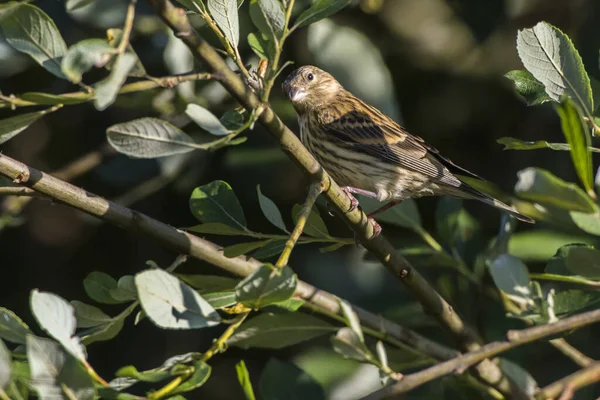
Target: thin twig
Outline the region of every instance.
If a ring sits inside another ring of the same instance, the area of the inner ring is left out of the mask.
[[[583,387],[591,384],[600,381],[600,362],[596,362],[587,367],[576,372],[553,383],[540,390],[539,392],[535,394],[535,399],[539,400],[556,398],[562,393],[570,391],[571,393]]]
[[[0,187],[0,195],[22,196],[35,197],[44,197],[37,192],[31,189],[25,187],[11,186],[7,186],[3,187]]]
[[[485,359],[519,346],[528,343],[567,331],[583,327],[600,321],[600,310],[589,311],[552,323],[517,331],[508,331],[507,336],[508,340],[493,342],[484,346],[479,349],[413,374],[406,375],[403,380],[386,387],[365,397],[364,400],[374,400],[386,398],[403,393],[428,382],[454,372],[461,373],[473,365]]]
[[[590,365],[596,361],[589,357],[570,344],[563,338],[555,339],[549,340],[549,343],[562,353],[564,355],[569,358],[578,365],[582,367],[586,367]]]
[[[135,14],[135,7],[137,0],[130,0],[127,10],[126,18],[122,32],[121,40],[116,50],[117,54],[121,55],[125,52],[129,44],[130,35],[132,30]]]

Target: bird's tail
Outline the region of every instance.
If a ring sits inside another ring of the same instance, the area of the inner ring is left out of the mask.
[[[520,213],[514,208],[493,197],[482,192],[463,182],[459,189],[461,193],[460,197],[478,200],[484,203],[506,212],[510,214],[519,220],[528,223],[535,223],[535,220]]]

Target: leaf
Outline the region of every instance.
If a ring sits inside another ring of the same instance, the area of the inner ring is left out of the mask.
[[[69,12],[75,11],[79,9],[87,6],[93,3],[96,0],[66,0],[65,2],[66,10]]]
[[[130,301],[137,300],[137,293],[135,285],[133,276],[129,275],[125,275],[118,280],[116,289],[112,288],[109,292],[110,296],[114,299],[121,302],[126,302]]]
[[[256,33],[250,33],[247,38],[249,45],[256,55],[260,58],[266,60],[272,58],[274,51],[274,45],[267,35],[261,32]]]
[[[0,340],[0,390],[3,390],[8,384],[11,380],[11,360],[12,358],[10,352],[2,340]]]
[[[461,249],[462,245],[474,237],[479,232],[479,223],[464,209],[462,200],[453,197],[443,196],[438,202],[435,215],[436,223],[436,229],[444,244],[453,248]]]
[[[377,220],[385,223],[389,223],[398,226],[411,229],[415,229],[421,227],[421,218],[416,203],[413,199],[408,199],[384,212],[377,215]],[[375,199],[360,195],[358,196],[361,207],[366,214],[376,210],[385,205],[385,203],[380,202]]]
[[[0,338],[14,343],[25,344],[26,336],[31,333],[28,326],[14,313],[6,308],[0,307]]]
[[[168,40],[163,52],[163,61],[168,70],[171,75],[185,74],[194,70],[194,57],[191,51],[181,39],[175,36],[172,30],[168,30]],[[194,81],[180,82],[176,87],[176,90],[184,101],[187,102],[195,101],[195,88],[196,86]]]
[[[77,327],[82,328],[94,327],[100,325],[102,325],[112,320],[112,318],[104,313],[104,312],[95,306],[89,305],[79,301],[72,301],[71,304],[75,310],[75,314],[77,318]]]
[[[273,307],[275,307],[286,310],[292,312],[298,311],[305,303],[305,300],[298,298],[293,297],[289,299],[284,301],[273,304]]]
[[[65,76],[71,81],[78,84],[82,79],[82,75],[93,67],[100,68],[104,66],[110,59],[112,54],[114,53],[114,49],[110,46],[106,40],[96,39],[86,39],[70,47],[68,51],[62,60],[61,69]]]
[[[42,400],[69,398],[75,398],[79,400],[92,400],[96,395],[92,379],[75,358],[63,352],[56,342],[48,339],[39,338],[32,335],[27,335],[27,359],[29,363],[31,375],[31,384]]]
[[[3,144],[24,130],[44,115],[54,111],[61,107],[57,106],[40,111],[22,114],[17,116],[7,118],[0,121],[0,144]]]
[[[22,3],[17,6],[11,8],[0,14],[0,29],[6,41],[14,48],[19,51],[27,54],[32,57],[35,61],[57,77],[67,79],[61,70],[61,58],[67,53],[67,47],[61,35],[53,21],[47,14],[37,7],[29,4]]]
[[[289,267],[277,268],[267,264],[262,266],[239,283],[236,287],[236,294],[238,301],[247,307],[255,309],[286,300],[290,298],[294,293],[297,285],[297,277]]]
[[[251,252],[252,251],[262,247],[273,241],[270,239],[267,240],[238,243],[224,248],[223,253],[226,257],[231,258],[237,257]]]
[[[176,275],[187,284],[203,292],[216,292],[220,291],[233,290],[240,281],[237,279],[227,277],[208,275],[200,275],[180,274]]]
[[[47,292],[41,292],[36,289],[31,291],[30,302],[30,306],[33,314],[41,328],[50,336],[55,339],[72,355],[80,361],[85,361],[86,355],[78,337],[74,335],[77,325],[74,308],[64,299],[54,294]]]
[[[97,110],[102,111],[104,110],[113,103],[122,85],[124,84],[129,73],[135,65],[137,57],[129,53],[124,53],[117,58],[109,76],[103,80],[94,85],[95,99],[94,104]]]
[[[496,286],[506,294],[521,299],[529,300],[532,296],[529,284],[529,274],[526,265],[521,261],[515,257],[507,254],[502,254],[488,262],[488,269],[493,279]]]
[[[225,307],[231,307],[237,303],[237,298],[234,290],[230,290],[232,291],[212,292],[202,293],[203,298],[215,309],[221,309]]]
[[[209,303],[190,287],[165,271],[157,269],[151,269],[139,273],[134,277],[140,302],[144,311],[157,326],[168,329],[196,329],[218,325],[221,320],[220,316]]]
[[[304,228],[303,233],[314,237],[321,238],[330,238],[329,233],[325,224],[323,220],[319,214],[317,209],[313,206],[310,213],[308,217]],[[292,217],[294,224],[298,224],[298,216],[302,209],[302,206],[298,204],[295,204],[292,209]]]
[[[210,183],[196,188],[192,193],[190,200],[190,208],[192,213],[200,222],[207,223],[222,223],[235,228],[245,230],[246,222],[242,208],[237,198],[230,185],[223,181],[214,181]]]
[[[582,276],[589,279],[600,280],[600,251],[597,250],[591,247],[581,246],[571,246],[565,250],[565,262],[567,269],[575,274]]]
[[[116,373],[117,377],[136,380],[132,383],[130,381],[126,383],[125,387],[119,386],[111,380],[111,387],[122,389],[130,386],[137,381],[155,383],[168,378],[173,375],[171,372],[173,367],[178,364],[191,362],[194,358],[198,356],[198,353],[186,353],[173,356],[164,361],[161,366],[149,370],[139,371],[135,367],[130,365],[120,368]]]
[[[562,208],[569,210],[591,213],[596,212],[598,208],[592,199],[590,199],[576,184],[567,183],[552,174],[548,171],[542,169],[530,167],[518,172],[518,176],[519,180],[515,186],[515,192],[521,197],[525,199]]]
[[[503,75],[507,78],[513,81],[517,92],[521,95],[529,106],[542,104],[552,100],[547,94],[544,86],[541,82],[534,78],[530,72],[526,70],[514,70]]]
[[[510,361],[504,358],[500,358],[499,366],[503,373],[514,383],[526,394],[532,398],[538,390],[538,386],[535,380],[529,373],[529,372],[522,367],[517,364]]]
[[[295,23],[299,27],[307,26],[322,19],[326,18],[338,12],[350,4],[352,0],[314,0],[309,8],[300,14]]]
[[[293,364],[282,362],[276,359],[270,359],[263,370],[259,383],[260,392],[262,400],[304,400],[308,399],[313,400],[326,400],[324,389],[309,375]]]
[[[236,0],[207,0],[207,6],[210,13],[217,24],[227,39],[234,48],[238,47],[239,39],[238,5]]]
[[[246,398],[246,400],[256,400],[250,377],[249,372],[244,361],[245,360],[240,360],[236,365],[236,371],[238,380]]]
[[[567,95],[583,110],[585,115],[590,116],[594,108],[590,80],[585,70],[580,56],[568,36],[553,26],[545,22],[540,22],[532,28],[522,30],[518,32],[517,41],[517,51],[526,69],[545,86],[547,95],[557,102],[563,95]]]
[[[289,233],[286,229],[281,213],[275,203],[270,199],[261,193],[260,186],[261,185],[257,185],[257,190],[260,208],[267,219],[274,225],[283,231]]]
[[[214,135],[221,136],[225,136],[231,132],[225,128],[217,117],[208,110],[207,109],[196,104],[191,103],[187,105],[185,113],[199,126],[203,129]]]
[[[140,77],[144,78],[149,77],[147,73],[137,54],[130,43],[127,46],[126,54],[135,58],[135,63],[133,67],[129,71],[126,75],[133,77]],[[116,49],[120,46],[122,39],[123,32],[122,29],[113,28],[107,30],[107,35],[108,41],[111,46]],[[116,60],[112,59],[106,66],[106,69],[111,70],[115,69]]]
[[[119,124],[113,125],[107,129],[107,138],[110,144],[118,151],[129,156],[139,158],[151,158],[162,157],[189,152],[198,147],[188,135],[170,123],[159,119],[147,117]]]
[[[226,129],[231,130],[229,131],[237,130],[242,128],[244,124],[244,115],[236,110],[228,110],[221,116],[220,121]]]
[[[311,339],[336,330],[336,327],[318,318],[311,315],[299,312],[290,312],[286,313],[262,313],[241,325],[241,327],[228,339],[227,344],[247,349],[253,348],[280,349],[289,346]]]
[[[83,281],[84,288],[88,296],[95,301],[106,304],[120,304],[129,301],[129,299],[118,299],[113,296],[114,291],[118,289],[118,282],[111,276],[103,272],[97,271],[92,271]]]
[[[587,242],[592,243],[589,237],[580,236],[553,231],[536,229],[523,232],[517,232],[512,234],[509,239],[508,248],[508,253],[524,261],[544,262],[551,258],[561,247],[571,243],[578,242],[583,243]]]
[[[587,233],[595,235],[600,237],[600,213],[597,212],[592,214],[575,211],[571,211],[569,214],[572,220],[577,226],[580,229]]]
[[[600,302],[600,295],[596,292],[577,290],[565,290],[557,293],[554,297],[554,310],[557,315],[563,317],[571,315],[584,310]]]
[[[279,240],[273,240],[252,254],[252,257],[262,261],[265,261],[281,254],[284,249],[286,245],[286,240],[283,239]]]
[[[195,233],[208,234],[214,234],[228,236],[236,236],[241,235],[245,236],[248,235],[248,232],[230,226],[222,223],[214,222],[216,223],[206,223],[188,228],[186,229]]]
[[[505,145],[504,150],[531,150],[547,148],[553,150],[566,151],[570,151],[571,149],[570,145],[566,143],[550,143],[546,141],[542,140],[536,141],[523,141],[515,138],[509,137],[504,137],[497,140],[497,144],[498,143]],[[600,149],[592,147],[588,147],[588,150],[592,152],[600,153]]]
[[[375,359],[359,336],[350,328],[345,327],[340,329],[335,336],[332,336],[331,340],[334,350],[346,358],[353,359],[363,363]]]
[[[364,337],[361,326],[360,321],[357,315],[350,305],[344,300],[339,300],[340,306],[345,319],[347,325],[357,336],[361,343],[364,343]]]
[[[27,92],[19,96],[24,100],[33,102],[42,105],[70,105],[83,103],[88,101],[94,96],[90,93],[79,92],[56,95],[47,93],[35,92]]]
[[[194,370],[193,374],[170,393],[171,394],[183,393],[188,392],[197,388],[203,385],[207,381],[210,376],[211,372],[211,367],[202,360],[199,360],[194,362]]]
[[[270,38],[277,39],[281,38],[285,27],[285,13],[281,2],[277,0],[250,0],[250,17],[255,26],[264,34]]]
[[[562,129],[566,139],[572,149],[570,151],[573,164],[580,179],[588,193],[594,193],[593,184],[592,158],[591,153],[588,149],[591,144],[591,137],[588,129],[580,115],[578,110],[572,100],[565,98],[562,104],[556,108],[560,117]]]

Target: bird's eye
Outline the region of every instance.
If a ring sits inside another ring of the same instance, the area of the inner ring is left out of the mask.
[[[311,81],[314,79],[314,75],[311,73],[310,72],[307,76],[307,78],[310,82]]]

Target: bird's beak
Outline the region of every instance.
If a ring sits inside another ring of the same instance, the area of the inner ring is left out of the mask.
[[[306,96],[306,92],[301,88],[294,87],[290,87],[288,91],[288,96],[291,101],[295,103],[296,102],[300,101],[302,99]]]

